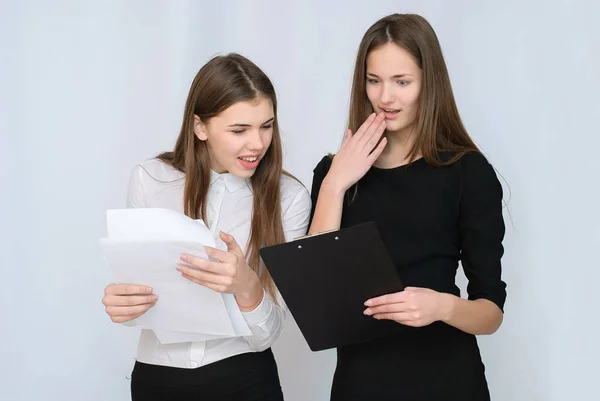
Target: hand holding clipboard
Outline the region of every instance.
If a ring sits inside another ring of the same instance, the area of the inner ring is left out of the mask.
[[[363,314],[365,307],[364,302],[371,298],[390,293],[402,291],[404,286],[384,245],[375,223],[370,222],[343,229],[309,236],[283,244],[262,248],[260,254],[276,285],[311,349],[315,351],[366,341],[394,333],[400,329],[399,324],[391,321],[379,321]]]

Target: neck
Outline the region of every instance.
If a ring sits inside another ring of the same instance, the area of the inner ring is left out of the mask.
[[[404,130],[391,132],[387,131],[385,133],[388,143],[382,153],[374,164],[377,168],[392,168],[407,164],[409,161],[409,155],[414,143],[415,135],[414,131],[410,128]]]

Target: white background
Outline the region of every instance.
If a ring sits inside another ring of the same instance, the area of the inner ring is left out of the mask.
[[[593,398],[597,390],[599,350],[598,295],[600,277],[597,253],[600,246],[599,132],[597,120],[600,115],[600,3],[593,1],[323,1],[29,1],[0,2],[0,265],[1,269],[0,400],[122,401],[129,399],[129,373],[134,361],[137,330],[111,324],[100,302],[104,286],[112,280],[96,242],[105,232],[105,209],[124,207],[127,177],[133,165],[172,147],[177,135],[189,86],[198,68],[216,53],[239,52],[256,62],[272,78],[278,94],[287,168],[309,187],[314,166],[326,152],[337,150],[345,125],[354,56],[363,32],[380,17],[395,12],[418,12],[428,18],[439,35],[465,126],[505,179],[507,236],[503,275],[509,286],[505,320],[497,335],[480,339],[494,401],[561,401]],[[311,353],[291,319],[275,348],[287,401],[327,401],[335,358],[334,351]]]

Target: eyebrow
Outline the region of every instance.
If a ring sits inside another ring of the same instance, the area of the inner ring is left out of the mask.
[[[413,75],[409,74],[403,73],[405,74],[397,74],[391,77],[392,78],[401,78]],[[381,78],[375,74],[367,72],[366,75],[377,78]]]
[[[229,127],[250,127],[253,125],[249,124],[236,123],[228,126]],[[269,123],[274,121],[275,117],[273,117],[261,124],[261,126]]]

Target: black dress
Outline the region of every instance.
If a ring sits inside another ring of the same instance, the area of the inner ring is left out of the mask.
[[[351,202],[344,201],[341,226],[346,227],[370,221],[376,222],[386,246],[406,286],[423,287],[459,296],[460,292],[454,281],[460,259],[468,281],[468,299],[486,298],[503,309],[506,296],[506,286],[501,277],[502,242],[505,230],[502,212],[502,188],[492,167],[481,153],[468,153],[450,166],[434,167],[419,159],[410,164],[390,169],[373,168],[359,181],[357,194]],[[332,388],[331,401],[415,401],[419,400],[436,401],[448,400],[485,401],[490,397],[476,337],[440,322],[421,328],[403,326],[400,334],[360,344],[338,348],[338,360]],[[312,188],[313,214],[321,184],[331,165],[331,159],[325,156],[315,168]],[[352,188],[346,195],[352,197]]]

